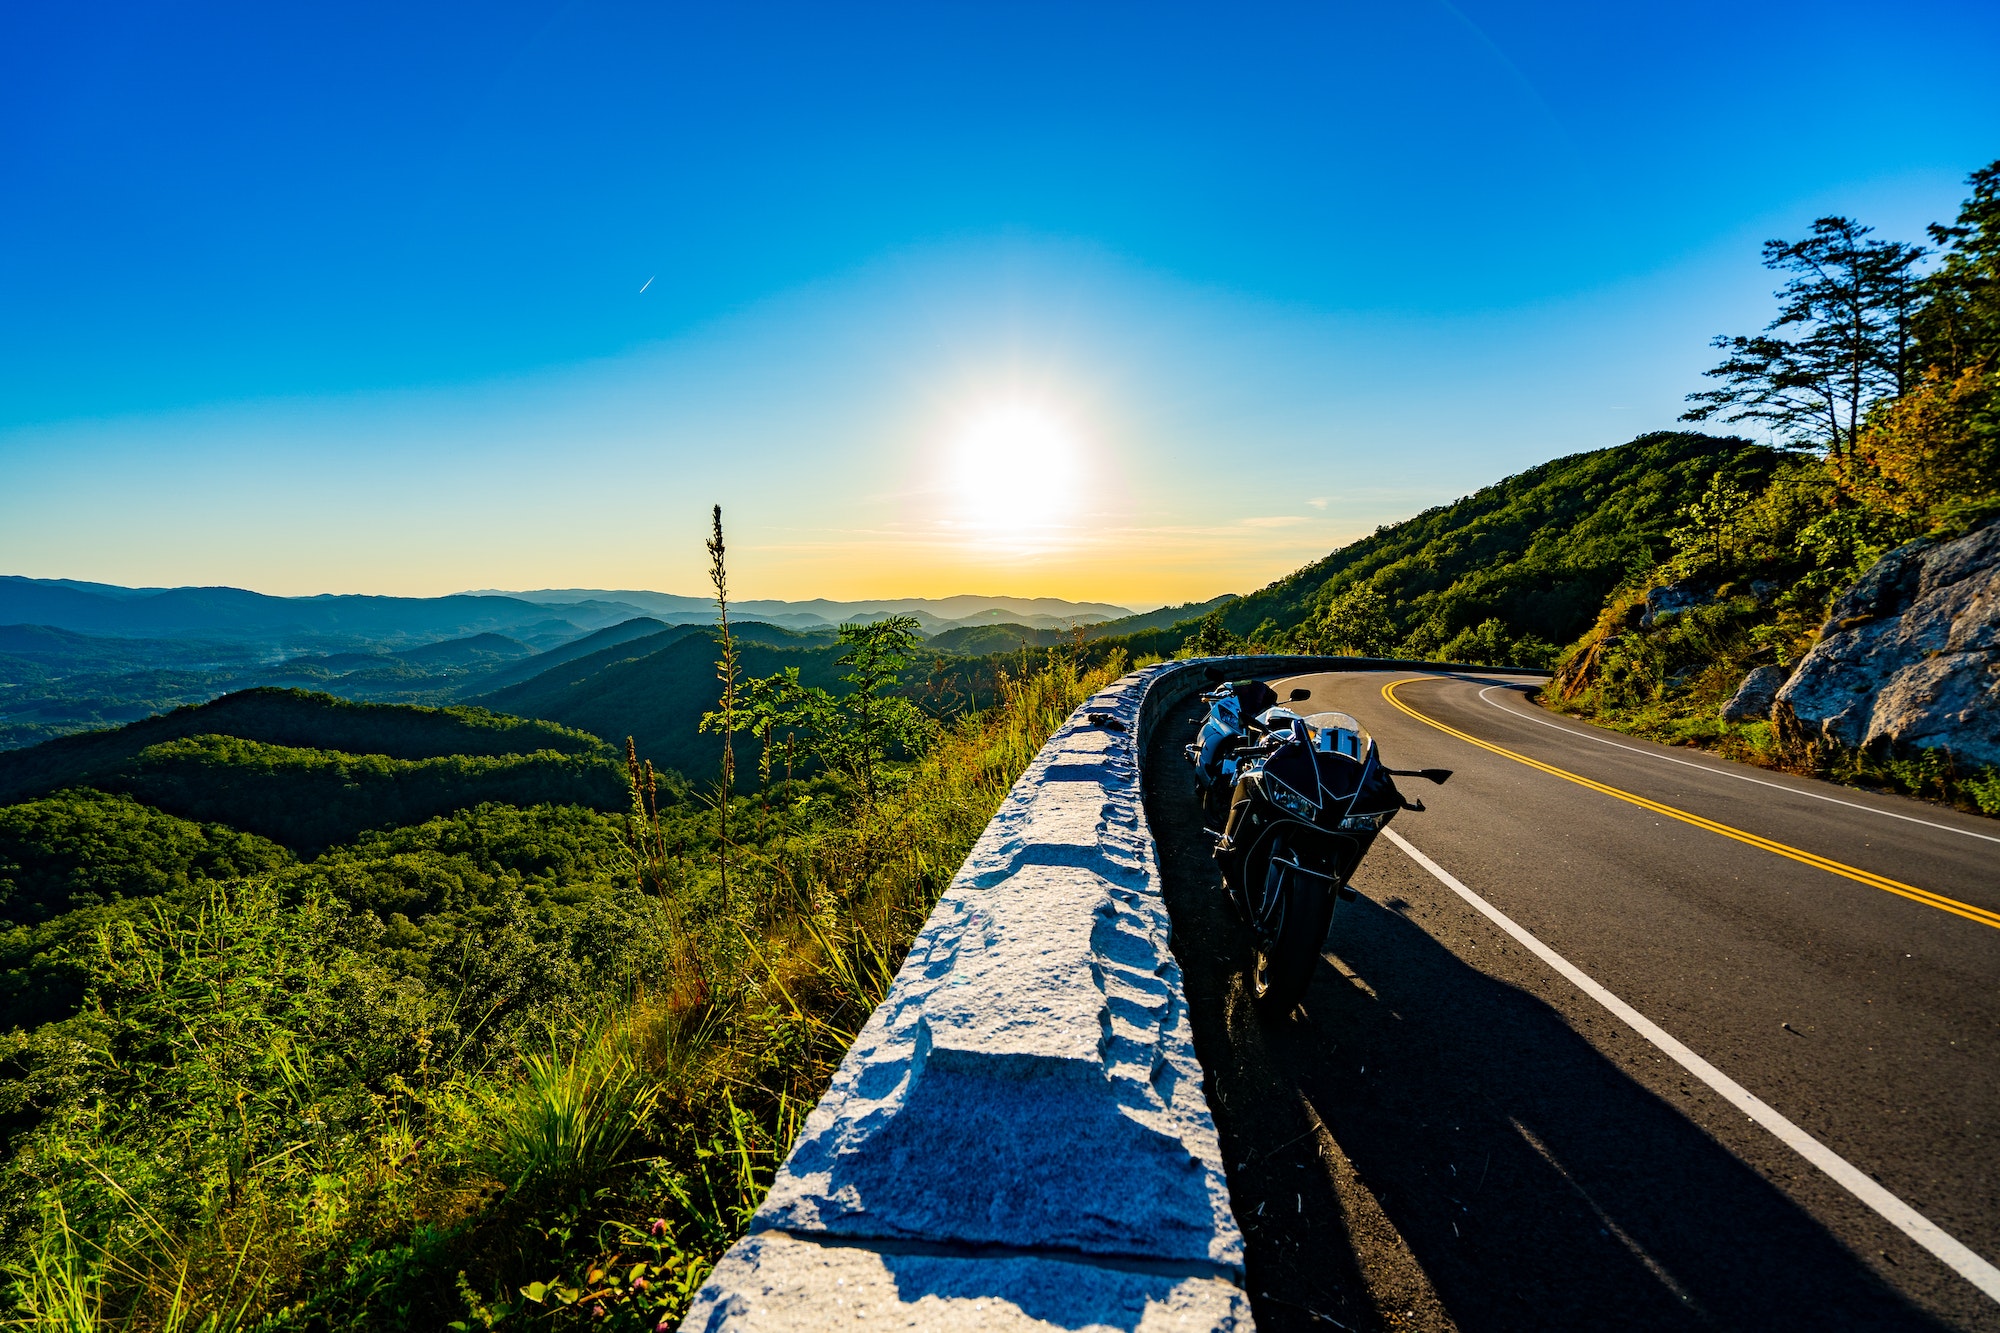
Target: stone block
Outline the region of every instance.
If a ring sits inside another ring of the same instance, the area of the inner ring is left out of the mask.
[[[964,1254],[812,1239],[767,1232],[747,1239],[723,1258],[682,1326],[684,1333],[795,1333],[799,1330],[934,1330],[951,1333],[1248,1333],[1253,1327],[1248,1299],[1234,1284],[1218,1277],[1078,1261],[1058,1256],[1011,1254]]]

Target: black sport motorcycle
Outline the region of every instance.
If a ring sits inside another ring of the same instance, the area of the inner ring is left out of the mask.
[[[1221,812],[1222,828],[1209,827],[1226,892],[1251,930],[1255,952],[1249,987],[1260,1008],[1272,1016],[1287,1014],[1305,994],[1338,901],[1353,894],[1345,887],[1379,832],[1401,810],[1423,811],[1422,802],[1405,800],[1392,779],[1416,776],[1440,785],[1452,775],[1449,769],[1393,770],[1383,766],[1373,739],[1352,715],[1335,711],[1295,712],[1261,681],[1225,682],[1202,697],[1211,706],[1197,740],[1186,748],[1205,816],[1212,822]],[[1293,690],[1288,705],[1310,698],[1307,690]]]

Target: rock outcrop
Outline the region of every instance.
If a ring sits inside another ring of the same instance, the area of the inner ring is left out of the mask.
[[[1768,665],[1755,668],[1748,673],[1733,697],[1723,705],[1720,715],[1723,722],[1742,723],[1765,719],[1769,717],[1779,691],[1787,681],[1789,673],[1786,667]]]
[[[1906,754],[1921,749],[1943,749],[1965,769],[2000,766],[2000,519],[1954,541],[1915,541],[1888,554],[1835,603],[1821,637],[1776,696],[1771,715],[1783,741],[1796,747],[1814,743]]]
[[[1665,618],[1712,601],[1712,594],[1689,583],[1678,583],[1659,586],[1646,590],[1644,607],[1638,626],[1643,629],[1652,628]]]

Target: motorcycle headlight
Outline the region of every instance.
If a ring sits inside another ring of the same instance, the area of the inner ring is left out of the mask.
[[[1378,832],[1390,821],[1393,811],[1367,814],[1355,814],[1344,817],[1337,826],[1341,831],[1364,832]]]
[[[1282,809],[1298,817],[1310,820],[1318,813],[1313,803],[1303,796],[1273,779],[1266,777],[1266,791],[1272,801]]]

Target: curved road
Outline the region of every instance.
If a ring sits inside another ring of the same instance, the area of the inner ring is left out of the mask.
[[[1598,730],[1537,709],[1520,679],[1353,672],[1273,681],[1361,718],[1393,766],[1455,769],[1445,788],[1404,780],[1430,811],[1401,815],[1364,864],[1327,940],[1327,964],[1288,1023],[1257,1023],[1240,996],[1240,932],[1218,909],[1171,726],[1150,758],[1148,791],[1191,1002],[1249,1249],[1260,1327],[1661,1328],[2000,1328],[2000,992],[2000,823],[1765,771]]]

